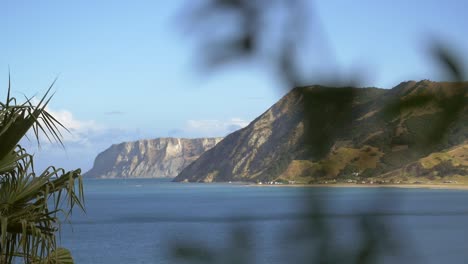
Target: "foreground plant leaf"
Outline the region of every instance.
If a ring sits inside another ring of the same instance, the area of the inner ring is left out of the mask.
[[[7,99],[5,103],[0,103],[0,263],[16,263],[21,259],[26,263],[74,263],[69,250],[62,248],[58,248],[56,236],[62,221],[67,220],[75,205],[84,210],[83,184],[80,169],[67,172],[63,169],[50,166],[42,173],[36,174],[33,164],[33,156],[18,144],[30,129],[39,144],[39,136],[43,135],[49,140],[62,144],[60,128],[65,129],[62,124],[46,111],[46,107],[51,98],[49,94],[53,84],[48,89],[45,96],[34,106],[29,98],[23,104],[18,104],[16,99],[10,96],[11,86],[9,82]]]

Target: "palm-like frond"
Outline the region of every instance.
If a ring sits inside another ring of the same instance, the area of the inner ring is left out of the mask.
[[[14,259],[21,258],[27,263],[73,263],[69,251],[57,248],[56,235],[62,220],[66,219],[75,205],[84,210],[83,188],[80,169],[68,172],[51,166],[39,175],[34,172],[33,158],[18,144],[28,131],[32,130],[38,141],[40,132],[50,140],[54,140],[62,144],[59,128],[64,127],[52,116],[45,109],[51,98],[49,94],[53,84],[49,88],[44,97],[34,106],[29,98],[25,103],[18,104],[16,99],[10,96],[10,81],[6,103],[0,103],[0,263],[12,263]],[[67,202],[64,206],[63,201]]]
[[[73,263],[73,259],[69,250],[62,248],[57,248],[55,251],[50,254],[45,261],[46,263],[55,264],[71,264]]]

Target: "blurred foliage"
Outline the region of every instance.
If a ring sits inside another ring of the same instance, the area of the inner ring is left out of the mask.
[[[302,79],[306,77],[298,73],[300,68],[298,59],[301,55],[300,48],[306,42],[308,19],[312,17],[307,12],[310,2],[305,0],[272,0],[268,1],[262,0],[208,0],[196,2],[185,10],[183,26],[188,32],[195,32],[195,36],[201,40],[200,57],[204,65],[209,69],[214,69],[229,63],[240,61],[249,61],[264,62],[277,73],[279,78],[286,82],[288,87],[294,87],[306,82]],[[279,34],[273,42],[269,39],[275,34]]]
[[[266,63],[268,69],[273,69],[274,77],[281,79],[289,88],[307,84],[308,78],[307,71],[301,68],[302,51],[308,44],[309,37],[320,42],[319,36],[308,36],[308,28],[315,18],[309,0],[208,0],[199,2],[185,10],[184,27],[193,32],[200,41],[201,47],[198,53],[202,59],[203,64],[209,69],[216,69],[225,64],[242,61],[253,61]],[[391,122],[403,112],[411,109],[433,106],[443,110],[429,120],[422,121],[426,116],[417,117],[407,121],[410,134],[400,137],[395,137],[392,144],[399,145],[416,144],[423,150],[431,149],[441,143],[448,130],[459,118],[467,104],[467,87],[463,83],[465,76],[458,56],[444,45],[434,42],[430,54],[446,73],[447,79],[454,83],[448,96],[425,93],[426,88],[422,87],[421,92],[411,96],[397,98],[383,107],[382,115],[374,121],[376,126]],[[395,229],[381,218],[367,215],[357,215],[354,220],[358,222],[355,230],[360,242],[352,249],[340,249],[334,244],[333,228],[330,224],[329,218],[321,217],[326,207],[317,196],[305,199],[309,216],[304,225],[299,225],[297,234],[289,238],[286,243],[298,243],[306,240],[310,248],[304,262],[315,263],[376,263],[384,250],[397,250],[398,246],[390,242],[389,236]],[[306,142],[313,157],[317,159],[326,157],[337,134],[353,129],[351,109],[357,95],[352,90],[344,87],[355,87],[357,83],[333,80],[343,88],[326,88],[320,92],[303,89]],[[209,249],[177,244],[174,254],[179,258],[206,263],[249,263],[247,258],[236,258],[235,254],[225,252],[227,258],[220,261],[214,257],[217,253]],[[231,248],[247,252],[249,248],[242,242],[248,234],[243,230],[233,231],[234,240],[243,243],[233,243]],[[383,164],[400,164],[403,155],[397,153],[383,157]],[[439,165],[441,170],[453,170],[447,162]],[[284,169],[285,165],[281,163],[272,166],[271,170]],[[422,129],[418,127],[430,121],[431,128]],[[376,208],[382,203],[390,201],[376,198]],[[278,38],[272,38],[272,32],[279,34]],[[353,166],[348,166],[347,171],[354,171]],[[392,147],[387,145],[381,149],[388,149]],[[328,116],[333,116],[335,120],[330,120]],[[324,106],[319,109],[316,105]]]

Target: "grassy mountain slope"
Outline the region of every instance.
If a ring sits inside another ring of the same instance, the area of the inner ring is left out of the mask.
[[[179,181],[211,182],[216,181],[267,181],[279,179],[308,183],[326,180],[335,180],[357,177],[375,177],[400,169],[433,153],[443,151],[462,144],[467,140],[468,130],[467,83],[439,83],[425,80],[418,82],[404,82],[391,89],[341,87],[337,88],[318,86],[295,88],[248,126],[229,135],[221,142],[183,170],[174,180]]]

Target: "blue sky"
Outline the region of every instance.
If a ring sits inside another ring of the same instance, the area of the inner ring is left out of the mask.
[[[196,41],[182,32],[177,22],[181,9],[192,0],[152,1],[21,1],[5,0],[0,3],[0,31],[3,38],[0,44],[0,82],[5,89],[0,90],[0,96],[5,96],[9,67],[11,72],[14,96],[40,95],[57,76],[56,93],[49,109],[73,132],[65,137],[66,151],[46,142],[40,151],[34,150],[40,166],[49,163],[67,168],[82,167],[85,171],[90,168],[95,155],[112,144],[127,140],[172,136],[181,137],[221,136],[246,125],[278,100],[286,91],[268,70],[253,64],[229,67],[209,74],[200,74],[195,53]],[[323,55],[323,50],[313,50],[305,55],[319,59],[313,66],[319,83],[321,74],[337,74],[350,78],[360,73],[362,85],[390,88],[403,81],[424,79],[443,80],[444,76],[428,55],[427,48],[431,39],[443,40],[463,57],[468,59],[467,2],[459,0],[439,1],[370,1],[314,1],[315,26],[320,29],[319,39],[328,49]]]

